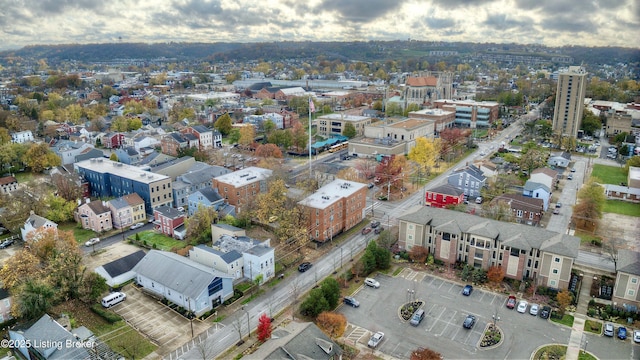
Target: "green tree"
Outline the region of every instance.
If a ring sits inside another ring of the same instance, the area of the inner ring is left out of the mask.
[[[353,138],[354,137],[357,135],[357,132],[354,125],[352,123],[348,122],[347,124],[346,122],[343,132],[342,136],[343,135],[349,138]]]
[[[323,294],[329,305],[330,309],[335,308],[338,304],[340,296],[340,287],[338,282],[334,277],[329,277],[321,283],[321,287]]]
[[[265,133],[267,136],[273,132],[276,128],[276,124],[270,119],[267,119],[267,120],[263,122],[263,129]]]
[[[49,148],[48,144],[44,143],[32,144],[23,156],[23,161],[33,172],[38,173],[48,168],[59,166],[61,163],[61,159]]]
[[[588,135],[593,135],[594,132],[602,128],[602,124],[600,118],[592,113],[590,110],[584,110],[581,126],[581,129]]]
[[[530,175],[532,170],[546,166],[547,153],[544,151],[531,149],[522,155],[520,159],[520,167],[527,170]]]
[[[119,161],[118,157],[116,153],[111,153],[110,157],[108,158],[112,161],[117,162]]]
[[[216,210],[212,207],[207,207],[202,204],[198,204],[197,210],[186,220],[187,234],[187,238],[192,245],[205,244],[212,241],[212,234],[211,225],[217,220],[218,214]]]
[[[67,201],[62,197],[51,194],[46,196],[44,202],[46,218],[57,223],[61,223],[66,222],[73,220],[73,215],[75,210],[77,206],[74,200]]]
[[[324,311],[328,311],[331,309],[327,300],[324,296],[324,293],[321,288],[317,288],[311,290],[308,297],[302,302],[300,306],[300,310],[303,315],[309,316],[314,318]]]
[[[214,128],[218,130],[223,136],[230,134],[233,127],[232,126],[232,122],[231,118],[228,113],[225,113],[225,114],[219,117],[216,121],[214,125]]]
[[[16,296],[17,304],[16,308],[17,312],[16,317],[22,317],[26,319],[37,319],[49,310],[53,304],[54,300],[55,290],[46,282],[42,280],[32,279],[28,279],[21,287]]]
[[[638,155],[631,157],[626,163],[625,168],[625,172],[629,173],[629,167],[640,167],[640,155]]]
[[[240,129],[236,128],[233,128],[229,134],[228,137],[229,141],[234,144],[238,143],[241,135],[240,133]]]

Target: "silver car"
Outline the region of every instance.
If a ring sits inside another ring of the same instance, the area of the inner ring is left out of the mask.
[[[539,305],[537,304],[532,304],[530,308],[530,309],[529,313],[534,316],[537,316],[539,309]]]
[[[376,332],[370,339],[368,342],[368,346],[372,348],[376,348],[384,338],[384,333],[382,332]]]
[[[612,323],[606,323],[604,326],[604,335],[606,336],[613,337],[614,335],[614,327]]]

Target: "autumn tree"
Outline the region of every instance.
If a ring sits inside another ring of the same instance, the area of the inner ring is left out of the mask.
[[[56,195],[68,201],[74,201],[81,198],[83,194],[83,190],[76,180],[74,176],[70,174],[66,176],[57,172],[56,174],[52,175],[52,183],[56,190]]]
[[[567,290],[562,290],[564,291],[560,291],[556,296],[556,299],[558,303],[558,310],[561,316],[564,316],[566,310],[568,306],[572,303],[573,299],[573,297],[571,293]]]
[[[292,127],[288,130],[291,134],[291,145],[295,147],[298,152],[304,149],[307,149],[308,141],[309,136],[305,129],[299,121],[294,121]]]
[[[577,195],[578,201],[573,210],[572,219],[578,228],[585,230],[592,230],[596,228],[602,215],[606,199],[603,188],[600,184],[600,180],[595,178],[590,178],[587,183],[582,186]]]
[[[207,207],[202,204],[199,204],[197,210],[189,217],[185,220],[187,231],[186,235],[192,245],[205,244],[212,241],[211,234],[212,234],[211,225],[217,219],[218,215],[217,211],[212,207]]]
[[[285,182],[281,179],[277,179],[270,182],[268,187],[268,191],[263,193],[259,193],[256,198],[256,206],[254,210],[254,215],[261,223],[266,223],[271,216],[276,216],[280,217],[285,209],[285,205],[287,200]]]
[[[422,246],[413,246],[410,251],[409,254],[410,259],[414,261],[419,263],[424,264],[429,254],[429,250],[426,248]]]
[[[75,200],[67,200],[61,196],[57,196],[53,194],[48,194],[43,201],[44,209],[39,211],[44,211],[46,218],[57,223],[67,222],[73,220],[73,215],[77,205]]]
[[[39,197],[35,196],[30,192],[29,193],[25,192],[25,189],[19,189],[10,194],[0,194],[0,206],[3,210],[0,214],[0,222],[8,229],[12,232],[18,232],[23,223],[29,216],[31,211],[38,209],[42,209],[42,205]]]
[[[346,328],[347,323],[347,319],[343,314],[339,313],[325,311],[320,313],[316,319],[316,323],[321,330],[331,338],[336,339],[342,336]]]
[[[246,149],[250,148],[250,147],[255,141],[255,129],[252,125],[248,125],[246,126],[242,126],[240,129],[240,138],[238,142],[239,145]]]
[[[61,164],[61,160],[49,147],[47,143],[40,143],[31,145],[24,155],[23,161],[32,171],[37,173],[41,172],[47,168],[58,166]]]
[[[257,329],[258,340],[261,342],[265,342],[267,340],[271,337],[272,330],[272,326],[271,319],[264,313],[259,317],[259,321]]]
[[[377,164],[375,158],[359,157],[356,162],[354,168],[360,175],[366,179],[374,178],[375,171]]]
[[[357,135],[357,132],[354,125],[352,123],[348,122],[345,125],[342,135],[343,135],[351,139]]]
[[[223,136],[226,136],[230,134],[233,128],[232,126],[232,122],[231,118],[228,113],[225,113],[225,114],[221,116],[215,121],[214,128],[220,132]]]
[[[461,147],[467,142],[467,138],[469,137],[471,130],[467,129],[455,128],[444,128],[439,134],[441,140],[441,154],[448,154],[457,155],[460,151]]]
[[[535,169],[544,167],[546,165],[546,161],[548,157],[548,152],[546,151],[535,149],[531,149],[522,154],[520,161],[520,167],[527,170],[529,175]]]
[[[384,183],[390,188],[392,187],[397,188],[399,184],[396,183],[400,178],[403,171],[407,166],[407,162],[405,156],[397,156],[393,155],[384,158],[376,167],[375,174]]]
[[[489,268],[487,272],[487,277],[489,281],[495,284],[497,284],[501,283],[504,278],[505,274],[504,270],[499,266],[494,265]]]
[[[439,353],[430,349],[426,348],[419,348],[417,349],[412,351],[411,355],[410,356],[410,360],[443,360],[443,356]]]
[[[426,175],[430,174],[431,169],[436,165],[440,157],[442,145],[440,139],[429,139],[422,137],[416,138],[416,144],[409,152],[408,159],[416,163],[421,171]]]
[[[484,206],[482,207],[484,216],[488,218],[500,221],[512,221],[513,216],[511,208],[507,201],[503,200],[495,200],[490,202],[486,202]]]
[[[278,146],[274,144],[265,144],[263,145],[259,145],[256,149],[255,154],[256,152],[256,156],[265,157],[278,158],[282,158],[283,156],[282,152]]]

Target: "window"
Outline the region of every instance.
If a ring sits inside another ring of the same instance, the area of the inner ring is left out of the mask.
[[[631,289],[628,290],[628,295],[631,296],[635,296],[635,290]]]
[[[632,284],[636,284],[638,280],[637,278],[631,278],[631,282]]]
[[[552,272],[554,274],[558,274],[558,269],[553,269]]]
[[[554,262],[559,263],[560,262],[560,258],[556,257],[555,259],[554,257]]]

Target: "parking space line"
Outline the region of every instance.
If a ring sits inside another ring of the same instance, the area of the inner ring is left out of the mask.
[[[428,328],[428,332],[431,332],[436,323],[440,318],[442,315],[446,310],[444,307],[438,316],[434,318],[434,320],[431,325],[429,329]]]
[[[483,300],[486,293],[487,292],[481,291],[480,290],[481,296],[482,297],[478,300],[481,301]]]

